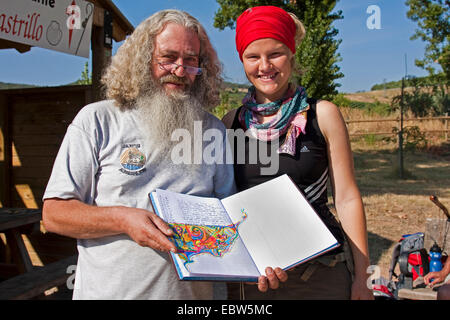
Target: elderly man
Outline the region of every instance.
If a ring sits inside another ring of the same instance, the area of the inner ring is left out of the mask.
[[[148,194],[156,188],[167,189],[192,195],[224,197],[234,193],[234,179],[232,166],[221,161],[214,163],[177,164],[171,151],[176,142],[171,140],[172,131],[180,128],[194,136],[194,122],[201,121],[203,130],[214,129],[223,133],[223,141],[216,141],[216,150],[222,150],[226,142],[225,128],[219,120],[206,112],[204,108],[214,106],[218,100],[221,67],[204,29],[196,19],[183,11],[165,10],[154,14],[138,26],[135,31],[118,50],[103,78],[108,100],[88,105],[81,110],[69,127],[59,152],[44,196],[43,219],[46,230],[78,239],[78,256],[73,299],[213,299],[212,283],[179,281],[171,263],[167,252],[177,250],[168,238],[172,233],[167,224],[153,213]]]

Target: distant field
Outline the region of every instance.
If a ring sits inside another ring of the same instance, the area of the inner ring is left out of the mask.
[[[425,224],[426,218],[444,218],[444,214],[429,200],[429,195],[435,195],[450,209],[450,142],[443,142],[435,148],[441,148],[440,152],[420,151],[405,153],[404,163],[407,179],[400,179],[398,172],[398,154],[395,146],[379,143],[375,145],[367,145],[363,142],[352,142],[357,182],[363,198],[367,220],[371,264],[380,266],[382,276],[387,277],[393,247],[403,234],[419,232],[425,232]]]
[[[0,90],[6,89],[10,89],[27,88],[32,88],[37,86],[25,84],[10,83],[0,82]]]
[[[346,94],[344,96],[349,99],[353,101],[368,102],[374,103],[378,101],[384,103],[391,103],[393,97],[397,96],[401,93],[401,89],[395,88],[394,89],[378,90],[371,91],[367,92],[356,93]],[[408,88],[406,90],[410,91],[412,89]]]
[[[399,166],[398,147],[396,143],[384,141],[382,136],[375,136],[367,135],[350,137],[354,159],[356,179],[362,195],[366,214],[371,260],[371,264],[380,266],[382,276],[387,277],[393,247],[403,234],[419,232],[425,232],[425,224],[426,218],[444,218],[444,214],[429,200],[429,195],[436,195],[450,209],[450,140],[445,140],[443,134],[426,135],[427,146],[404,153],[405,180],[399,178]],[[376,121],[369,123],[348,124],[349,133],[367,130],[390,131],[397,123]],[[342,112],[346,119],[357,119],[372,120],[383,119],[383,116],[369,115],[360,109],[343,108]],[[423,129],[431,130],[443,127],[443,122],[438,120],[413,123]],[[374,95],[378,92],[368,92],[367,96]],[[388,118],[396,118],[395,113]],[[412,124],[406,122],[404,126]]]

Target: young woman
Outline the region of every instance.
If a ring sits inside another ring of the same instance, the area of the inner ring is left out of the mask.
[[[264,276],[260,277],[257,285],[246,284],[243,288],[245,299],[374,299],[366,284],[368,276],[366,272],[369,262],[365,216],[361,197],[355,181],[351,149],[345,123],[337,107],[328,101],[307,98],[305,89],[292,83],[292,75],[295,69],[295,48],[304,37],[305,29],[296,16],[275,6],[262,6],[248,9],[237,19],[236,36],[236,46],[247,77],[252,84],[240,108],[227,114],[223,120],[229,129],[243,129],[260,143],[271,144],[280,141],[276,156],[279,162],[279,169],[276,175],[261,175],[262,163],[252,164],[235,162],[235,175],[237,187],[241,191],[285,173],[293,179],[311,204],[340,243],[340,247],[324,255],[287,272],[269,265]],[[331,184],[339,223],[327,207],[327,183],[329,177]],[[245,151],[248,160],[249,145],[242,147],[235,144],[235,148]],[[234,288],[230,285],[230,298],[239,298],[233,294]]]

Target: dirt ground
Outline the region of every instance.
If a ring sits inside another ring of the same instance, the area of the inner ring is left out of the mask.
[[[450,142],[446,142],[427,150],[404,153],[404,179],[399,178],[399,159],[397,149],[384,146],[382,142],[378,146],[367,148],[360,144],[353,148],[354,154],[356,178],[362,195],[366,214],[371,264],[381,266],[381,275],[387,278],[393,248],[403,234],[419,232],[425,232],[425,223],[427,218],[437,218],[444,219],[445,215],[437,206],[430,201],[430,195],[436,195],[445,206],[450,209]]]

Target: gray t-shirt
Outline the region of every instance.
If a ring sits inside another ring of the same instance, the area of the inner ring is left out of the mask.
[[[164,161],[154,161],[158,153],[158,146],[151,143],[151,139],[145,139],[139,128],[138,115],[135,109],[122,111],[110,101],[103,101],[85,106],[75,118],[69,127],[58,154],[43,198],[77,199],[88,204],[98,206],[126,206],[152,210],[148,194],[158,188],[194,195],[223,198],[235,192],[233,166],[225,163],[201,164],[196,166],[197,170],[186,170],[188,165],[172,165]],[[213,289],[211,283],[193,281],[189,282],[179,281],[172,265],[168,254],[159,252],[147,247],[141,247],[125,234],[93,239],[78,239],[77,244],[79,255],[75,278],[74,299],[213,299]],[[218,119],[208,114],[202,125],[204,131],[210,128],[218,129],[223,133],[224,141],[216,141],[221,149],[226,142],[225,127]]]

